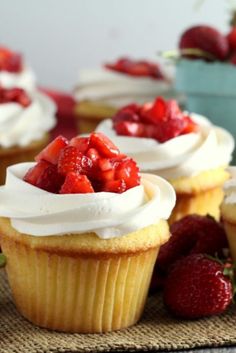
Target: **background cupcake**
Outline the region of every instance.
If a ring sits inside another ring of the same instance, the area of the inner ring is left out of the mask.
[[[196,213],[204,215],[208,213],[219,219],[219,206],[223,197],[222,185],[228,177],[225,167],[230,163],[234,146],[234,138],[225,130],[211,124],[209,120],[196,114],[190,114],[182,112],[175,101],[165,101],[159,97],[152,103],[147,103],[142,106],[132,104],[123,108],[110,120],[106,120],[98,126],[98,130],[103,132],[112,137],[117,145],[130,156],[138,161],[141,171],[150,172],[163,177],[170,181],[174,187],[177,194],[177,202],[170,220],[171,222],[191,213]]]
[[[34,74],[32,70],[25,62],[22,55],[7,48],[0,45],[0,86],[7,88],[13,88],[15,87],[22,88],[27,91],[30,92],[34,91],[36,87],[36,79]]]
[[[141,175],[141,179],[135,162],[119,152],[115,145],[102,134],[94,133],[88,138],[74,138],[69,143],[65,138],[59,137],[37,156],[37,163],[18,164],[9,168],[6,183],[0,190],[1,199],[0,210],[1,217],[0,222],[2,250],[7,259],[6,269],[16,304],[20,312],[33,323],[51,329],[74,332],[104,332],[127,327],[137,322],[143,311],[153,269],[160,246],[169,239],[169,230],[166,222],[175,203],[175,194],[173,188],[164,180],[154,175]]]
[[[158,64],[144,60],[132,60],[128,58],[122,58],[113,63],[106,64],[103,68],[91,70],[84,70],[80,72],[79,82],[75,90],[75,97],[78,102],[76,110],[78,115],[79,131],[82,133],[94,130],[100,121],[107,118],[111,118],[118,109],[131,101],[143,104],[146,100],[152,100],[158,95],[164,95],[169,96],[174,94],[170,81],[164,72]]]

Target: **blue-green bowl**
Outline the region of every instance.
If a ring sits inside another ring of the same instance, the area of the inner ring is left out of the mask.
[[[189,111],[204,115],[208,118],[215,124],[223,127],[230,131],[233,135],[235,139],[236,135],[236,66],[227,63],[213,62],[205,62],[201,60],[193,60],[181,59],[177,64],[175,88],[178,91],[185,94],[186,98],[186,109]],[[234,161],[236,161],[236,154],[234,154]]]

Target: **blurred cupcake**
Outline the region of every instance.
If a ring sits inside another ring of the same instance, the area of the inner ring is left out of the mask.
[[[78,126],[81,133],[89,132],[95,129],[99,122],[104,119],[112,117],[119,108],[127,104],[131,101],[136,102],[141,104],[148,100],[152,100],[158,95],[169,95],[174,94],[171,85],[170,81],[163,72],[158,64],[143,60],[137,61],[126,58],[122,58],[111,64],[106,64],[102,69],[86,70],[81,71],[78,84],[75,90],[75,96],[77,103],[76,111],[78,118]]]
[[[234,139],[226,130],[213,125],[205,118],[199,115],[182,112],[174,100],[166,101],[159,97],[152,103],[147,103],[142,106],[132,104],[123,108],[111,119],[106,120],[99,125],[97,129],[111,137],[120,149],[138,162],[141,171],[153,173],[161,176],[171,182],[175,189],[177,196],[177,203],[170,219],[171,223],[188,214],[196,213],[201,215],[210,214],[217,219],[219,218],[219,206],[223,197],[222,185],[228,177],[228,173],[225,169],[230,162],[234,146]]]
[[[55,117],[55,106],[47,97],[41,94],[37,93],[30,95],[22,89],[18,88],[5,89],[0,86],[0,184],[3,184],[5,180],[6,169],[9,165],[25,161],[32,161],[34,157],[49,141],[49,130],[53,128],[56,122]]]
[[[102,134],[94,133],[88,138],[74,138],[69,142],[61,136],[57,138],[36,157],[37,163],[25,163],[9,167],[5,186],[0,188],[0,233],[2,249],[7,259],[6,269],[17,308],[28,319],[39,326],[62,331],[87,333],[104,332],[125,328],[137,322],[143,311],[153,269],[160,246],[169,239],[169,230],[166,222],[175,203],[175,193],[170,184],[159,177],[151,175],[140,175],[136,164],[133,160],[120,153],[116,146]]]
[[[221,206],[221,215],[224,225],[228,240],[231,254],[232,257],[234,262],[236,261],[236,167],[230,167],[229,170],[231,178],[224,184],[224,188],[225,196]]]
[[[36,83],[35,76],[33,72],[30,67],[26,64],[21,54],[15,52],[5,47],[0,46],[0,86],[6,88],[12,88],[17,87],[22,88],[27,91],[30,92],[34,91]]]

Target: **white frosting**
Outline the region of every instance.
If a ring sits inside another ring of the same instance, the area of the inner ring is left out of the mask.
[[[15,87],[22,88],[28,92],[33,92],[35,89],[36,83],[36,79],[34,74],[32,70],[28,66],[24,66],[22,71],[18,73],[14,73],[6,71],[0,71],[0,86],[4,87],[5,88],[13,88]]]
[[[7,171],[6,185],[0,187],[0,215],[4,217],[9,217],[12,225],[16,230],[20,232],[37,236],[58,235],[73,233],[95,232],[100,237],[104,239],[121,236],[134,231],[156,223],[161,219],[168,219],[175,204],[175,194],[174,190],[170,184],[161,178],[153,175],[147,174],[142,174],[142,184],[127,191],[121,194],[102,192],[86,194],[53,194],[33,186],[23,181],[22,178],[28,169],[34,165],[34,163],[22,163],[9,167]]]
[[[199,115],[191,114],[192,119],[199,124],[199,131],[194,133],[179,136],[164,143],[159,143],[155,140],[150,138],[141,138],[118,136],[112,126],[112,120],[105,120],[97,127],[97,131],[101,131],[111,138],[115,144],[119,147],[121,151],[135,159],[139,166],[141,171],[146,172],[151,172],[159,175],[169,180],[181,177],[189,177],[197,174],[202,171],[216,168],[222,166],[227,166],[231,160],[234,147],[234,140],[231,134],[222,128],[213,125],[205,118]]]
[[[41,139],[47,131],[54,127],[56,123],[55,112],[55,105],[48,97],[40,93],[37,93],[31,97],[33,102],[26,108],[17,103],[8,103],[0,104],[0,146],[6,148],[14,146],[26,146],[32,141]]]
[[[131,102],[136,102],[142,104],[147,101],[154,100],[156,96],[166,94],[170,89],[170,83],[164,80],[158,80],[147,77],[137,77],[124,74],[103,68],[99,69],[91,70],[84,70],[80,72],[79,83],[75,91],[75,97],[78,101],[87,100],[95,101],[107,104],[116,107],[120,107]]]
[[[225,198],[224,199],[224,203],[229,204],[236,204],[236,166],[232,166],[234,167],[229,167],[228,170],[230,172],[231,178],[225,182],[224,187]]]

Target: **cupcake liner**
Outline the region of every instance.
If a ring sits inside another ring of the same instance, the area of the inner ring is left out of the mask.
[[[220,205],[223,199],[224,195],[222,187],[215,187],[217,188],[210,189],[203,192],[191,195],[182,195],[177,193],[177,197],[176,204],[172,212],[171,216],[169,220],[169,225],[189,214],[209,215],[213,216],[218,221],[220,217]]]
[[[87,256],[70,257],[31,248],[24,244],[12,241],[4,237],[2,243],[2,247],[7,259],[7,273],[17,308],[24,317],[36,324],[43,327],[66,332],[98,333],[121,329],[132,325],[138,321],[143,311],[153,269],[160,245],[145,251],[139,251],[135,254],[114,254],[96,258]]]

